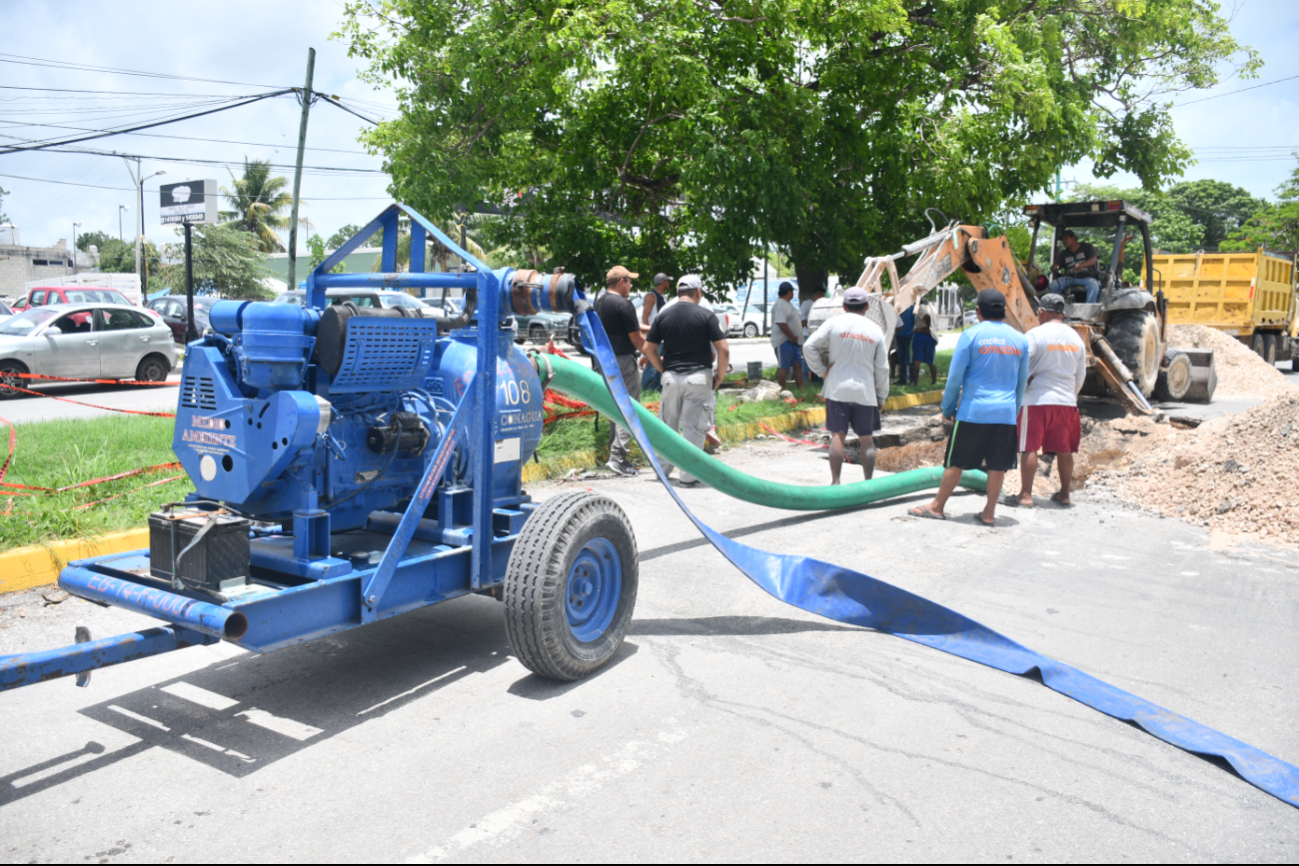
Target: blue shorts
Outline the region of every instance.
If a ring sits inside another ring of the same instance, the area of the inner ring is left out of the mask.
[[[802,356],[799,347],[792,342],[784,342],[776,350],[778,365],[779,369],[788,370],[802,366]]]
[[[933,366],[937,342],[931,334],[924,332],[915,332],[912,338],[911,349],[911,360]]]

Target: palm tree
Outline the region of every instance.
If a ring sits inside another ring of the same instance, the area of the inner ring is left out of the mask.
[[[239,228],[254,235],[262,252],[282,252],[285,248],[275,230],[289,228],[289,219],[282,214],[291,208],[292,198],[287,190],[288,180],[283,176],[271,177],[269,160],[249,160],[245,157],[243,178],[235,178],[231,171],[234,190],[221,189],[233,209],[219,212],[223,222],[235,222]]]

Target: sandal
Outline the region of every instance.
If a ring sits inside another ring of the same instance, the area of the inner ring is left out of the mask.
[[[975,515],[977,521],[984,526],[988,528],[995,528],[996,526],[995,518],[991,522],[984,520],[981,513]]]
[[[908,514],[915,517],[939,520],[947,520],[946,515],[933,512],[925,508],[917,506],[908,510]]]
[[[1063,501],[1060,497],[1060,492],[1058,491],[1050,497],[1051,501],[1063,508],[1072,508],[1073,506],[1072,502]]]

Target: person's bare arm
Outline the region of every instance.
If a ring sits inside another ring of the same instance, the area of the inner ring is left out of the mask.
[[[645,335],[638,331],[628,333],[628,336],[634,347],[636,349],[643,352],[645,343]]]
[[[718,388],[724,379],[729,366],[729,345],[726,339],[713,342],[713,346],[716,352],[717,358],[717,362],[713,385],[715,391]]]
[[[650,318],[657,303],[657,297],[653,294],[647,294],[643,302],[641,318],[641,328],[642,332],[648,332],[650,325]]]
[[[661,373],[665,372],[663,363],[658,352],[659,344],[647,341],[643,343],[642,350],[646,360],[655,367],[656,370]]]

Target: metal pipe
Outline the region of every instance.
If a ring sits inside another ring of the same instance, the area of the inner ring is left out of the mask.
[[[179,626],[167,626],[81,643],[50,651],[6,656],[0,656],[0,691],[24,686],[122,663],[136,659],[197,645],[216,643],[218,638]]]
[[[95,572],[83,567],[71,566],[64,569],[58,581],[60,587],[71,594],[85,599],[131,610],[183,626],[220,639],[237,640],[246,633],[248,626],[247,618],[241,613],[216,605]]]
[[[374,290],[416,288],[438,288],[443,287],[468,289],[477,287],[477,273],[462,274],[433,272],[419,273],[400,272],[402,273],[368,273],[316,274],[315,281],[316,288],[369,288]]]

